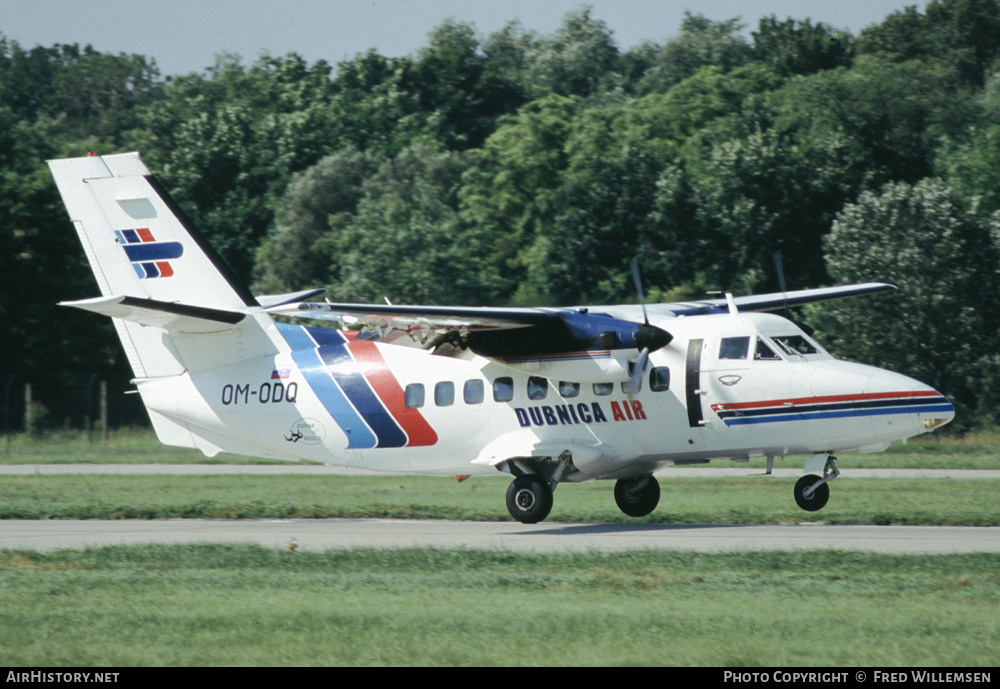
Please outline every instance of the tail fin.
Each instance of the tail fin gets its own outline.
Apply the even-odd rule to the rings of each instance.
[[[135,375],[140,379],[171,376],[275,353],[279,346],[265,331],[271,323],[252,294],[194,228],[135,153],[48,161],[61,195],[80,238],[103,297],[65,304],[112,316]]]

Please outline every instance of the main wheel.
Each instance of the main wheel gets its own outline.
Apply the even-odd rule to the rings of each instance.
[[[807,475],[800,478],[797,482],[794,489],[794,494],[795,500],[799,507],[807,511],[817,511],[823,508],[827,504],[829,497],[829,486],[827,482],[820,485],[807,497],[804,495],[806,490],[817,483],[820,479],[814,475]]]
[[[536,475],[527,474],[516,478],[510,485],[507,491],[506,498],[507,507],[510,513],[517,521],[527,524],[533,524],[543,520],[548,516],[553,504],[553,497],[552,492],[548,484]]]
[[[614,492],[616,503],[623,513],[629,516],[638,517],[647,515],[655,509],[660,499],[660,489],[657,481],[653,476],[630,479],[621,479],[616,482]]]

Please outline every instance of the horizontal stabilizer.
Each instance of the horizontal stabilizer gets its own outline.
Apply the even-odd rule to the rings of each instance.
[[[136,323],[175,332],[196,333],[219,332],[239,323],[246,317],[245,313],[125,296],[111,296],[68,302],[61,302],[60,306],[69,306]]]
[[[274,295],[256,296],[257,301],[264,309],[269,309],[287,305],[299,303],[322,294],[326,291],[325,288],[316,288],[292,293]]]

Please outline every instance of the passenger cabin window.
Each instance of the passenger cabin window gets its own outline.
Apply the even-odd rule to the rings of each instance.
[[[788,335],[786,336],[777,336],[771,338],[788,354],[795,354],[800,355],[815,354],[819,351],[804,337],[800,335]]]
[[[548,382],[546,378],[531,376],[528,380],[527,388],[528,398],[531,400],[541,400],[546,398],[548,390]]]
[[[600,396],[604,396],[612,394],[614,390],[614,386],[613,383],[593,383],[593,390],[594,394]]]
[[[760,361],[765,361],[780,360],[780,356],[774,352],[772,348],[762,339],[758,337],[754,359]]]
[[[750,341],[750,337],[733,337],[722,339],[719,352],[719,360],[744,360],[748,358],[749,345]]]
[[[580,384],[572,382],[560,381],[558,389],[560,395],[564,398],[570,398],[578,396],[580,391]]]
[[[455,384],[449,381],[436,383],[434,392],[435,404],[438,406],[450,406],[454,404],[455,398]]]
[[[650,390],[654,392],[661,392],[669,389],[670,377],[669,367],[655,367],[651,369],[649,379]]]
[[[474,379],[470,379],[465,382],[463,392],[463,398],[466,404],[481,404],[484,400],[484,385],[482,380]]]
[[[512,377],[498,377],[493,384],[493,397],[496,402],[508,402],[512,400],[514,392],[513,381]]]
[[[425,401],[425,390],[423,384],[411,384],[406,386],[404,395],[405,399],[405,406],[414,409],[422,407]]]

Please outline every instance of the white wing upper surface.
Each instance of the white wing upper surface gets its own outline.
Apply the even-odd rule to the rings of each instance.
[[[621,331],[621,323],[642,323],[643,317],[642,306],[634,305],[551,308],[518,308],[387,305],[303,302],[278,306],[267,309],[273,314],[309,319],[338,321],[348,325],[361,325],[364,331],[383,341],[401,345],[432,348],[455,338],[465,339],[471,334],[478,343],[496,341],[500,350],[511,345],[522,355],[528,341],[541,343],[542,336],[557,339],[567,352],[573,349],[571,340],[561,336],[567,328],[578,334],[581,329],[590,334],[603,331]],[[733,302],[740,311],[772,311],[800,305],[895,290],[894,286],[883,283],[858,284],[757,295],[734,297]],[[656,320],[727,312],[728,306],[726,298],[646,305],[647,310]],[[527,330],[520,337],[502,333],[517,329]],[[635,344],[625,336],[621,341],[623,345]]]

